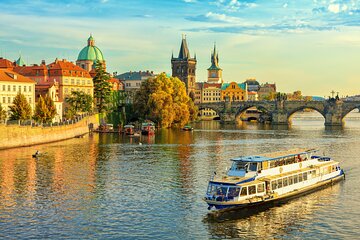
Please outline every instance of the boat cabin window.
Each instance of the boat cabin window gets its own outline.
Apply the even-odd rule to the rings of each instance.
[[[239,196],[240,188],[238,187],[229,187],[228,193],[227,197],[229,198],[227,199],[232,199]]]
[[[242,187],[241,190],[240,196],[246,196],[247,194],[247,187]]]
[[[277,180],[275,180],[271,182],[271,186],[272,190],[278,189],[277,188]]]
[[[293,183],[293,177],[291,176],[289,177],[288,178],[288,185],[292,185]]]
[[[253,185],[248,187],[249,195],[256,194],[256,187],[257,186]]]
[[[298,183],[298,175],[294,175],[293,178],[293,180],[294,184]]]
[[[257,192],[260,193],[264,192],[265,188],[264,190],[264,184],[262,183],[260,184],[258,184],[257,187]]]
[[[257,165],[259,164],[255,163],[250,163],[249,167],[249,171],[257,171]]]
[[[298,182],[302,182],[303,180],[302,181],[302,176],[303,176],[301,172],[299,175],[298,173]]]
[[[246,162],[238,161],[234,161],[232,166],[231,169],[232,170],[238,171],[239,170],[247,170],[248,163]]]
[[[286,177],[284,178],[283,179],[283,187],[289,186],[288,185],[288,178]]]
[[[306,181],[307,179],[307,172],[304,172],[303,175],[303,181]]]

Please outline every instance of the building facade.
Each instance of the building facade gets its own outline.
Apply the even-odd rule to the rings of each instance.
[[[175,77],[179,78],[182,82],[184,82],[186,87],[187,93],[193,100],[195,99],[196,81],[196,65],[197,63],[196,56],[193,57],[195,58],[191,58],[189,50],[187,44],[186,38],[183,37],[182,40],[178,57],[176,59],[173,55],[171,58],[172,72],[172,76]]]
[[[230,101],[247,101],[248,99],[247,91],[247,87],[245,83],[243,83],[239,84],[235,82],[230,82],[232,83],[226,83],[222,84],[221,89],[221,100],[224,101],[225,101],[227,97],[229,100]]]
[[[273,100],[275,98],[276,90],[276,84],[274,84],[266,83],[261,85],[258,91],[258,94],[259,100]]]
[[[7,111],[9,111],[9,107],[13,104],[14,99],[18,93],[22,93],[26,98],[26,99],[34,112],[35,106],[35,82],[31,79],[21,75],[15,72],[8,68],[0,68],[0,102],[3,108]]]
[[[152,71],[146,70],[148,71],[142,71],[134,72],[132,71],[123,73],[114,77],[117,79],[123,84],[126,95],[126,102],[128,103],[132,103],[135,95],[136,91],[140,89],[142,83],[147,79],[156,77],[157,75]]]

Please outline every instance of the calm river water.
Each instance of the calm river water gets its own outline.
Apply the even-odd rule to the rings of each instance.
[[[155,137],[141,138],[142,145],[139,145],[139,139],[119,136],[115,134],[86,136],[83,138],[32,147],[0,151],[0,238],[22,239],[27,238],[53,238],[139,239],[217,239],[232,238],[259,239],[286,238],[291,239],[359,239],[360,224],[360,113],[352,113],[346,119],[346,126],[341,129],[326,129],[323,125],[324,121],[321,116],[312,113],[296,114],[291,128],[275,127],[253,124],[231,125],[222,125],[214,121],[196,123],[194,132],[184,132],[177,130],[160,130]],[[223,172],[229,165],[229,158],[240,155],[253,154],[287,149],[296,147],[316,147],[326,154],[340,161],[346,173],[346,180],[336,185],[267,210],[246,216],[236,213],[218,215],[210,214],[202,198],[206,190],[208,180],[213,172]],[[37,161],[30,156],[38,149],[44,154]]]

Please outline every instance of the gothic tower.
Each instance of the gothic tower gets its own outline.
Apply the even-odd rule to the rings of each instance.
[[[219,62],[218,54],[216,51],[216,46],[214,43],[214,49],[212,54],[211,55],[211,66],[207,69],[208,71],[208,83],[223,83],[222,74],[222,70],[219,66],[218,62]]]
[[[186,38],[182,37],[182,40],[180,49],[179,54],[177,58],[173,58],[175,57],[173,55],[171,59],[172,71],[172,76],[174,77],[178,77],[181,81],[185,83],[187,93],[194,101],[195,95],[195,91],[196,69],[196,65],[197,61],[196,58],[196,54],[193,59],[190,56],[189,50],[187,46]]]

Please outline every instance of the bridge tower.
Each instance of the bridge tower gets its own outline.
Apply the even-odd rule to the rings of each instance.
[[[177,77],[183,82],[184,82],[186,87],[187,93],[192,99],[193,100],[195,99],[195,95],[196,67],[197,62],[196,58],[196,54],[192,59],[187,45],[186,37],[183,36],[178,57],[176,58],[172,55],[171,59],[172,71],[172,75],[173,77]]]

